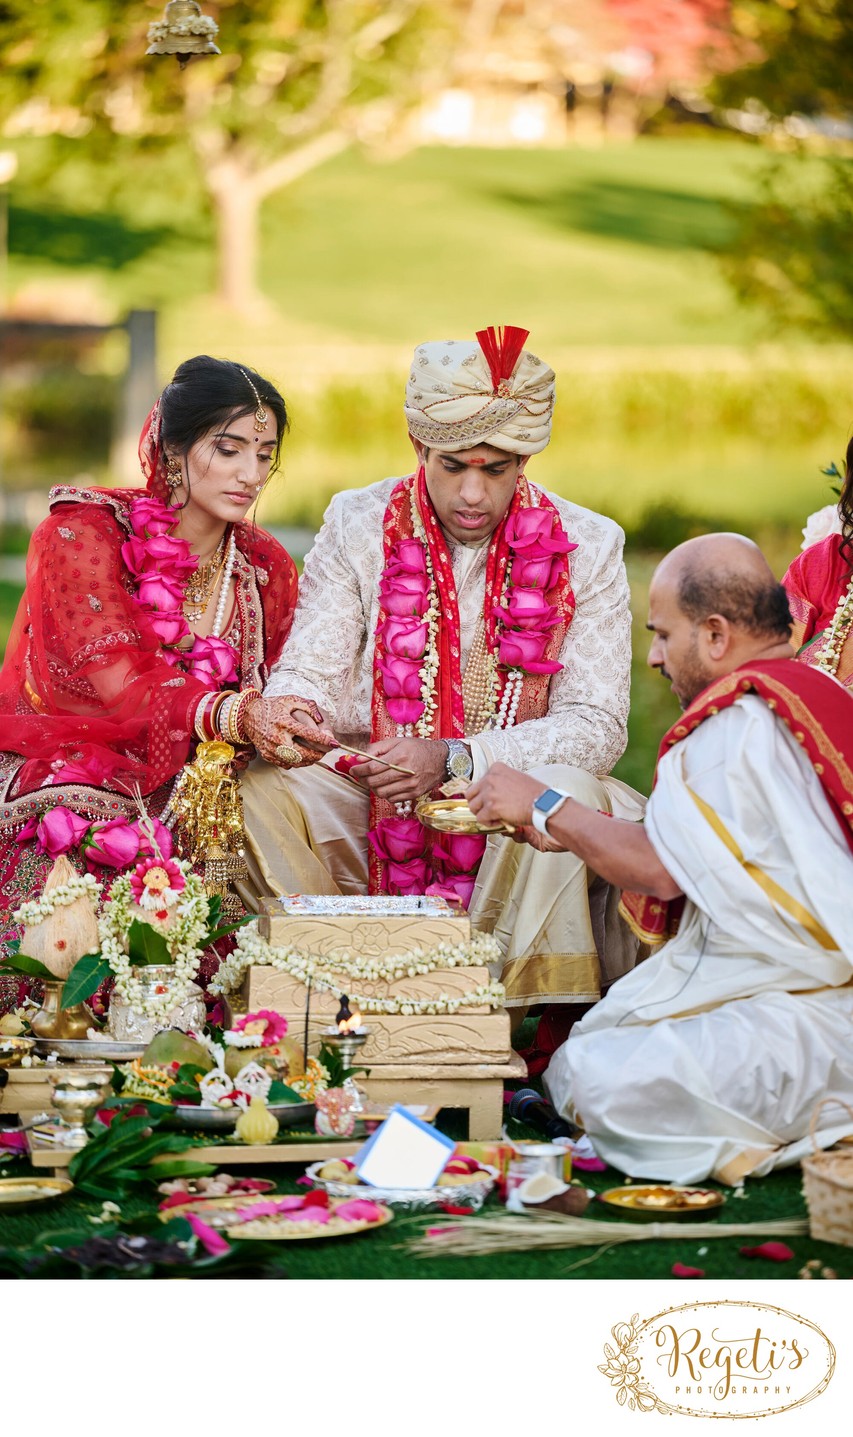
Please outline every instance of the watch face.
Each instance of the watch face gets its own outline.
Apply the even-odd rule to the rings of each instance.
[[[547,789],[534,800],[534,808],[541,812],[545,813],[549,812],[556,802],[562,799],[564,795],[553,789]]]
[[[473,770],[473,761],[466,751],[462,750],[453,754],[451,758],[448,766],[451,772],[455,777],[464,778],[469,776]]]

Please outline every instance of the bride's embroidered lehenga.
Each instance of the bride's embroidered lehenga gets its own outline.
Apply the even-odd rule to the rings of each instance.
[[[220,685],[216,679],[198,678],[173,649],[169,655],[148,611],[135,600],[135,583],[121,552],[131,536],[131,507],[146,495],[144,490],[75,489],[62,485],[51,492],[51,514],[34,532],[28,556],[26,589],[11,634],[0,679],[0,947],[13,935],[9,913],[40,889],[52,862],[31,837],[19,842],[24,825],[59,804],[94,821],[139,815],[135,795],[140,792],[154,817],[164,811],[175,777],[194,752],[193,718],[202,695]],[[233,525],[236,546],[232,591],[221,636],[236,651],[237,687],[262,686],[290,631],[298,578],[293,560],[274,538],[249,523]]]

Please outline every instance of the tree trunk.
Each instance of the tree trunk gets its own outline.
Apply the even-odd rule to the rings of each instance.
[[[257,269],[260,198],[251,179],[230,165],[224,179],[209,177],[217,225],[218,298],[231,310],[257,312],[265,307],[265,302],[256,284]]]

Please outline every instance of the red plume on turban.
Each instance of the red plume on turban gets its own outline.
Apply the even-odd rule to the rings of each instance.
[[[484,330],[476,332],[476,336],[490,369],[494,392],[498,393],[502,381],[508,381],[511,377],[529,334],[528,330],[513,326],[490,327]]]

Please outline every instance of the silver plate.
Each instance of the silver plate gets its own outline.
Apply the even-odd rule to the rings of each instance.
[[[241,1112],[239,1107],[229,1109],[209,1108],[188,1104],[174,1104],[173,1113],[179,1126],[184,1128],[206,1131],[227,1131],[233,1129]],[[296,1125],[302,1122],[312,1122],[316,1111],[314,1104],[309,1102],[269,1104],[269,1111],[278,1119],[280,1128]]]
[[[60,1039],[38,1038],[36,1042],[36,1051],[39,1056],[54,1054],[61,1058],[80,1060],[90,1059],[94,1062],[102,1062],[107,1060],[122,1061],[131,1061],[142,1056],[146,1045],[138,1042],[119,1042],[114,1040]]]
[[[483,1164],[482,1170],[489,1174],[488,1178],[469,1183],[420,1189],[382,1188],[358,1183],[354,1184],[333,1180],[324,1180],[318,1176],[320,1170],[330,1158],[311,1164],[306,1170],[306,1176],[318,1187],[326,1190],[330,1197],[366,1198],[398,1208],[407,1208],[412,1211],[431,1208],[445,1204],[466,1205],[478,1212],[499,1174],[496,1168]]]

